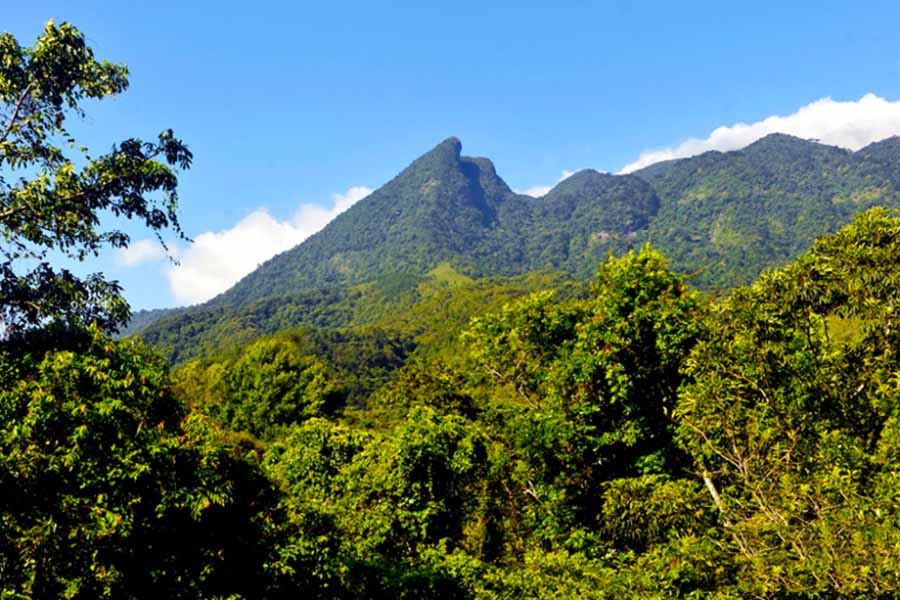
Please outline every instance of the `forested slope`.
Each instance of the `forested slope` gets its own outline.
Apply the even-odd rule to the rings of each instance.
[[[775,133],[739,151],[704,155],[655,165],[631,175],[609,175],[586,169],[563,181],[541,199],[512,193],[488,159],[462,157],[460,141],[452,137],[418,159],[390,182],[334,220],[328,227],[297,247],[272,259],[211,303],[238,305],[279,293],[365,282],[396,271],[423,274],[445,261],[469,276],[510,275],[545,269],[564,271],[587,278],[610,251],[638,247],[648,240],[672,258],[675,270],[688,271],[710,266],[696,281],[699,285],[725,288],[754,279],[761,271],[797,255],[818,236],[836,230],[858,212],[874,205],[897,206],[899,196],[896,140],[888,140],[855,152]]]
[[[143,337],[175,356],[188,356],[196,338],[215,337],[241,321],[264,333],[293,325],[342,326],[361,322],[351,305],[398,303],[389,311],[402,311],[408,304],[407,290],[441,265],[465,277],[513,276],[536,271],[568,272],[575,279],[586,280],[610,252],[620,253],[650,243],[671,258],[674,271],[691,274],[691,285],[720,292],[755,279],[764,269],[783,264],[809,246],[817,236],[832,232],[871,206],[900,206],[900,141],[891,138],[855,152],[775,133],[739,151],[707,154],[658,164],[624,177],[583,170],[561,182],[541,199],[512,193],[488,159],[463,157],[459,140],[450,138],[412,163],[395,178],[351,208],[306,242],[266,262],[229,290],[202,306],[156,315],[139,313],[140,324],[151,325]],[[378,295],[377,290],[394,289],[398,294]]]
[[[900,298],[900,219],[875,209],[792,262],[715,302],[692,288],[650,247],[601,264],[590,295],[565,297],[545,289],[476,316],[460,336],[417,356],[380,338],[301,330],[280,332],[182,365],[170,375],[130,341],[31,339],[0,351],[2,391],[4,465],[23,491],[51,486],[44,469],[63,474],[29,511],[8,502],[2,511],[8,544],[0,546],[7,589],[25,589],[33,555],[45,556],[45,589],[177,592],[186,597],[220,595],[329,598],[404,598],[889,597],[900,590],[897,480],[900,331],[895,310]],[[192,536],[182,553],[151,535],[156,530]],[[79,555],[56,556],[65,538],[87,531]],[[133,568],[130,557],[137,546],[144,564],[160,565],[148,578]],[[145,473],[134,481],[119,475],[124,468]],[[124,449],[98,462],[110,443]],[[71,513],[67,506],[97,507]]]
[[[781,264],[809,247],[817,237],[834,231],[851,220],[855,214],[872,206],[897,207],[900,194],[898,184],[897,139],[887,140],[854,152],[780,134],[773,134],[735,152],[710,152],[696,157],[655,165],[636,173],[651,184],[662,200],[661,209],[649,229],[649,235],[655,245],[671,257],[675,267],[686,272],[702,271],[695,280],[698,285],[722,289],[754,280],[764,268]]]

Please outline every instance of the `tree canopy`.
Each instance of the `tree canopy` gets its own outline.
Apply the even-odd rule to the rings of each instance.
[[[210,336],[188,315],[175,315],[195,347],[169,358],[191,358],[175,368],[140,340],[112,340],[107,334],[127,312],[116,285],[99,275],[82,280],[50,264],[58,253],[77,259],[129,242],[122,232],[100,229],[100,212],[138,219],[155,231],[178,227],[175,167],[188,167],[191,153],[167,131],[153,144],[128,139],[101,159],[64,157],[65,115],[80,114],[82,101],[120,93],[127,83],[125,67],[95,61],[77,29],[50,23],[34,46],[22,50],[10,35],[0,37],[4,121],[0,213],[5,261],[0,297],[5,334],[0,337],[0,599],[49,598],[378,598],[499,600],[513,598],[890,598],[900,591],[900,215],[874,208],[786,265],[716,299],[699,292],[651,245],[607,257],[590,288],[547,274],[473,281],[446,262],[424,276],[399,271],[348,290],[319,290],[253,306],[252,310],[195,313],[217,325]],[[741,156],[745,169],[774,168],[773,179],[791,179],[791,168],[771,162],[796,150],[794,141],[775,138]],[[648,173],[673,189],[685,183],[663,165]],[[434,156],[417,166],[430,173],[447,165]],[[822,161],[843,160],[830,150],[813,149]],[[593,187],[593,174],[561,189]],[[462,161],[487,170],[481,158]]]
[[[106,280],[100,273],[80,278],[67,269],[52,266],[50,253],[81,261],[106,247],[121,248],[129,244],[129,236],[116,229],[103,229],[100,220],[103,215],[138,220],[157,233],[166,227],[183,236],[177,216],[177,168],[189,168],[192,158],[189,149],[168,129],[150,143],[132,137],[114,145],[111,152],[94,158],[70,135],[66,128],[68,118],[84,116],[84,103],[120,94],[129,86],[126,66],[97,60],[80,32],[71,24],[49,22],[33,45],[24,48],[10,33],[0,34],[0,262],[0,319],[8,334],[54,321],[69,324],[97,324],[110,331],[128,320],[129,311],[116,282]]]

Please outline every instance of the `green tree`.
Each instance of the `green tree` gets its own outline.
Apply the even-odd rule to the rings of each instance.
[[[900,372],[900,334],[897,327],[900,221],[881,209],[862,214],[852,225],[821,241],[795,263],[762,277],[753,286],[736,290],[731,298],[714,309],[704,325],[705,333],[686,365],[693,381],[682,390],[678,407],[679,439],[691,456],[728,533],[745,592],[756,594],[785,593],[875,595],[897,590],[900,537],[895,526],[900,513],[897,424]]]
[[[452,543],[462,542],[467,519],[478,506],[477,487],[484,470],[487,455],[483,434],[463,418],[455,415],[442,415],[430,407],[422,406],[411,409],[405,420],[392,429],[380,443],[371,443],[347,466],[346,477],[347,494],[341,518],[363,555],[414,558],[419,545],[434,544],[445,538]]]
[[[286,426],[333,410],[340,401],[341,396],[326,365],[315,356],[302,354],[300,346],[289,338],[275,337],[256,341],[246,348],[240,358],[231,365],[226,376],[226,397],[208,408],[236,431],[247,431],[264,438],[274,437]]]
[[[556,304],[549,293],[536,294],[504,308],[502,312],[476,319],[466,335],[474,365],[488,389],[487,413],[503,436],[506,446],[496,454],[495,476],[510,496],[503,509],[510,523],[519,523],[520,533],[555,546],[570,538],[578,546],[589,540],[603,514],[600,499],[613,479],[648,474],[679,474],[683,455],[672,444],[672,419],[682,364],[695,341],[703,306],[697,293],[688,289],[681,277],[668,270],[666,260],[650,247],[610,260],[599,268],[594,299]],[[665,476],[651,482],[666,486]],[[608,525],[606,532],[618,531],[618,526]],[[628,546],[627,535],[618,537]]]
[[[126,248],[130,237],[116,229],[104,230],[100,223],[101,213],[110,213],[113,217],[138,220],[157,233],[168,227],[183,238],[177,215],[177,177],[174,168],[189,168],[193,155],[168,129],[151,143],[132,138],[115,145],[110,153],[94,158],[66,131],[67,118],[84,116],[82,105],[86,100],[107,98],[124,92],[128,85],[126,66],[97,60],[82,35],[73,25],[49,22],[32,47],[22,47],[11,33],[0,34],[0,319],[8,334],[52,321],[74,324],[98,323],[107,331],[128,320],[129,311],[118,284],[96,274],[81,278],[66,269],[53,268],[48,259],[53,252],[80,261],[106,247]]]
[[[276,549],[269,547],[277,523],[275,490],[262,475],[250,449],[222,444],[206,421],[186,414],[171,392],[165,365],[141,346],[130,342],[111,342],[96,330],[88,333],[67,332],[65,341],[35,333],[27,346],[19,341],[0,346],[0,598],[133,598],[160,597],[201,598],[239,594],[253,598],[271,582],[264,566]]]

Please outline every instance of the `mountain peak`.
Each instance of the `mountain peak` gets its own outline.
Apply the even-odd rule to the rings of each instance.
[[[461,141],[458,137],[454,136],[450,136],[439,144],[440,147],[445,145],[450,146],[455,148],[457,152],[461,151],[462,145]]]
[[[454,157],[458,159],[460,157],[462,148],[462,143],[460,139],[454,136],[451,136],[446,139],[433,148],[428,154],[435,153],[445,154]]]
[[[413,161],[398,177],[425,174],[431,176],[441,172],[455,171],[459,169],[462,145],[461,141],[455,137],[449,137],[426,152]]]
[[[405,182],[409,185],[417,185],[422,190],[429,190],[436,193],[445,186],[473,185],[481,191],[475,191],[476,195],[485,194],[494,197],[489,202],[492,206],[501,201],[503,196],[512,192],[497,173],[494,165],[488,158],[461,156],[462,144],[458,137],[449,137],[418,158],[395,178],[395,183]]]
[[[857,151],[856,155],[864,159],[876,160],[880,162],[896,163],[900,156],[900,136],[892,136],[876,142],[872,143]]]
[[[822,143],[815,139],[805,139],[782,133],[772,133],[747,146],[740,153],[753,161],[772,167],[777,163],[783,166],[789,162],[801,160],[807,161],[840,160],[852,154],[849,150],[839,147]]]
[[[579,193],[585,190],[599,187],[605,187],[617,177],[609,174],[600,172],[589,168],[580,170],[559,182],[548,192],[547,196],[553,196],[566,193]]]
[[[796,136],[778,132],[765,135],[750,144],[744,149],[757,149],[759,148],[766,149],[774,147],[797,146],[806,145],[817,142],[813,140],[806,140]]]
[[[601,172],[591,168],[586,168],[577,171],[568,177],[565,178],[561,183],[568,181],[583,181],[604,180],[613,176],[610,174],[605,172]]]

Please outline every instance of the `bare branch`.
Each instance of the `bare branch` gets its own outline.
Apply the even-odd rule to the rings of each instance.
[[[720,513],[723,517],[725,526],[731,528],[733,525],[731,521],[728,517],[725,511],[724,505],[708,471],[704,469],[702,476],[704,482],[710,494]]]
[[[15,106],[11,117],[2,134],[0,134],[0,142],[4,142],[13,129],[15,124],[18,119],[20,111],[25,101],[30,95],[33,88],[33,84],[28,84],[21,94]]]

